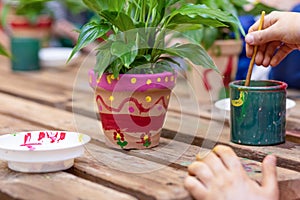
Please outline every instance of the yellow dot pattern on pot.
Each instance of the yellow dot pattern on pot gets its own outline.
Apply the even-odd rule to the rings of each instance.
[[[111,84],[112,80],[114,80],[114,75],[109,75],[106,77],[108,84]]]
[[[161,78],[159,78],[161,77],[157,78],[157,82],[161,82]]]
[[[148,101],[148,103],[152,101],[152,98],[150,96],[146,96],[145,99],[147,103]]]
[[[110,96],[109,99],[111,101],[115,100],[114,99],[114,96]]]
[[[152,82],[149,78],[146,82],[147,85],[150,85]]]
[[[136,83],[136,78],[131,78],[131,83],[134,84]]]

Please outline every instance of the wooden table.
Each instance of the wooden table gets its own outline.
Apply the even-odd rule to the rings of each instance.
[[[295,199],[300,198],[300,104],[299,96],[300,91],[289,91],[289,97],[294,98],[298,103],[288,118],[287,129],[287,140],[285,144],[273,146],[256,147],[239,145],[231,143],[229,137],[230,129],[227,121],[212,113],[213,107],[208,105],[201,105],[197,110],[198,104],[191,100],[191,94],[184,79],[180,78],[171,98],[170,106],[159,146],[148,150],[134,150],[126,151],[110,149],[105,146],[103,135],[93,100],[94,94],[88,84],[87,70],[94,65],[94,57],[81,57],[75,64],[59,69],[43,69],[37,72],[11,72],[9,61],[1,56],[0,79],[0,114],[0,133],[5,134],[18,131],[41,130],[57,130],[78,131],[89,135],[93,138],[86,146],[86,151],[84,155],[76,159],[73,167],[65,171],[39,174],[30,174],[14,172],[7,168],[6,162],[0,160],[0,199],[42,200],[63,199],[163,199],[192,199],[183,186],[183,181],[187,174],[187,166],[194,160],[197,153],[206,153],[217,144],[226,144],[231,146],[240,157],[250,177],[257,181],[261,180],[260,164],[264,156],[271,153],[278,157],[278,178],[280,189],[281,199]]]

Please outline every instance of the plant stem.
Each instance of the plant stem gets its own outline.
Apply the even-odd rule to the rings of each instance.
[[[135,21],[138,21],[138,11],[139,7],[138,9],[139,2],[137,2],[134,0],[135,8],[135,12],[134,17]]]
[[[161,27],[157,34],[158,34],[156,39],[155,40],[155,44],[154,42],[153,49],[151,55],[152,58],[154,58],[155,52],[160,44],[162,39],[163,41],[164,39],[165,33],[166,31],[164,27]]]

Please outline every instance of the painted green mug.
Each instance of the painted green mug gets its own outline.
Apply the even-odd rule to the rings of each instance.
[[[267,80],[251,81],[250,86],[244,86],[245,82],[244,80],[237,80],[239,81],[234,81],[229,84],[230,90],[230,101],[231,107],[230,111],[231,129],[231,141],[240,144],[261,146],[264,145],[273,145],[285,142],[286,112],[286,92],[287,84],[283,82],[272,80]]]

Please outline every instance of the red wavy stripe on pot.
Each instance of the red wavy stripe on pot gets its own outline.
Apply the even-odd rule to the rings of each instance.
[[[112,74],[104,74],[97,80],[98,75],[97,75],[92,68],[89,72],[90,84],[93,88],[99,87],[109,91],[145,91],[151,89],[172,89],[175,85],[177,73],[167,72],[156,74],[120,74],[119,78],[114,78]]]
[[[112,114],[100,113],[102,124],[104,130],[117,130],[119,129],[128,132],[143,132],[156,131],[162,128],[164,122],[165,114],[162,114],[158,116],[144,117],[125,114]]]
[[[115,112],[120,112],[121,109],[122,111],[123,106],[128,102],[133,102],[139,110],[140,113],[145,112],[149,112],[155,105],[159,104],[160,101],[162,101],[162,104],[165,109],[167,109],[168,105],[165,101],[165,100],[164,96],[161,96],[152,106],[148,108],[144,108],[142,105],[142,103],[139,103],[137,99],[132,97],[125,98],[120,104],[118,108],[115,108],[108,106],[100,95],[97,95],[96,100],[96,101],[100,101],[101,103],[107,110]]]

